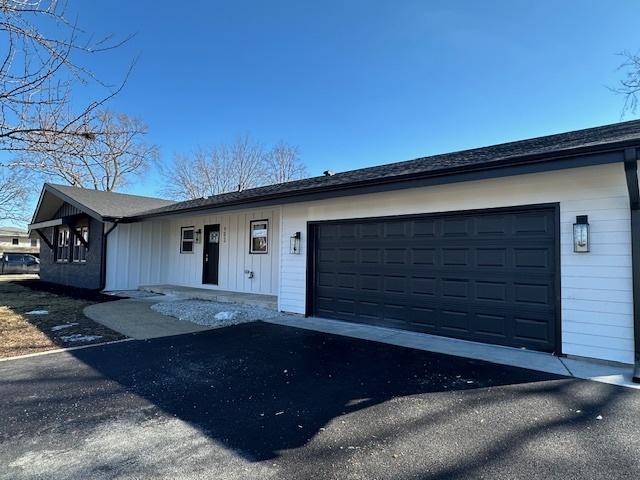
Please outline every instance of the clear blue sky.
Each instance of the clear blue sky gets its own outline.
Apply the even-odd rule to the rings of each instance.
[[[175,153],[229,139],[246,132],[266,144],[282,140],[298,145],[312,175],[328,168],[337,171],[620,121],[622,99],[606,89],[620,79],[618,51],[640,49],[638,34],[640,4],[634,0],[607,2],[591,0],[553,1],[319,1],[129,1],[76,2],[80,25],[88,31],[138,34],[125,48],[99,57],[98,72],[116,83],[135,54],[140,58],[124,92],[111,104],[114,109],[144,118],[150,127],[150,140],[159,145],[165,161]],[[153,175],[129,189],[132,193],[157,194],[157,178]]]

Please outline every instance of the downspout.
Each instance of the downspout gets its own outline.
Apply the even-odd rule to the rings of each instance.
[[[624,165],[630,205],[632,260],[633,303],[634,347],[634,371],[632,380],[636,383],[640,383],[640,191],[638,183],[638,178],[637,165],[638,157],[636,148],[627,148],[624,152]]]
[[[113,224],[104,234],[102,240],[102,252],[101,271],[100,286],[99,290],[102,291],[106,286],[106,270],[107,262],[106,264],[107,256],[107,237],[119,224],[117,220],[114,220]]]

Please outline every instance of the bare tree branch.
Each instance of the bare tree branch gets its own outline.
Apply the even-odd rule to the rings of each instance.
[[[282,141],[271,149],[266,158],[266,165],[265,174],[267,184],[273,184],[282,183],[300,179],[307,176],[307,169],[300,159],[298,147],[290,145]]]
[[[30,185],[26,173],[15,169],[4,169],[0,171],[0,220],[18,222],[26,222],[28,213],[26,207],[30,189]]]
[[[27,151],[34,144],[42,144],[42,136],[56,135],[73,137],[83,133],[78,127],[86,116],[91,114],[120,91],[126,82],[131,68],[121,83],[115,87],[109,86],[83,65],[84,57],[117,48],[128,41],[131,36],[118,41],[110,34],[97,41],[84,33],[75,23],[69,22],[65,16],[66,4],[57,0],[0,0],[0,120],[0,151]],[[75,115],[68,115],[71,103],[71,92],[92,82],[108,90],[102,97],[78,108]],[[57,117],[63,111],[69,121],[65,124],[51,122],[51,118]],[[52,129],[54,123],[57,129]]]
[[[14,165],[34,171],[49,179],[55,179],[74,186],[108,191],[112,191],[124,186],[134,176],[145,172],[148,167],[158,159],[158,147],[144,141],[148,130],[145,123],[138,119],[106,110],[100,110],[84,120],[78,131],[78,135],[69,136],[46,133],[41,135],[48,142],[33,145],[31,149],[14,161]],[[47,131],[55,132],[59,130],[58,123],[66,123],[65,117],[56,117],[51,125],[47,124]]]
[[[91,184],[93,188],[113,189],[124,183],[130,174],[140,170],[147,161],[139,157],[152,157],[157,153],[154,148],[149,151],[137,140],[147,130],[130,119],[100,122],[102,106],[123,88],[131,71],[132,64],[123,80],[113,87],[98,77],[86,66],[88,57],[117,48],[130,40],[131,36],[118,40],[111,34],[98,39],[83,31],[75,21],[68,20],[65,0],[0,0],[0,151],[13,156],[0,165],[0,201],[8,202],[0,206],[0,221],[22,217],[18,211],[26,204],[28,189],[22,188],[21,173],[28,167],[30,172],[38,172],[46,177],[77,185]],[[71,101],[72,93],[77,100],[77,91],[89,86],[97,86],[105,91],[97,97],[83,104]],[[114,123],[133,131],[125,133],[105,130]],[[90,131],[95,128],[104,131]]]
[[[164,179],[163,194],[171,198],[180,199],[192,199],[206,197],[232,191],[239,191],[258,186],[289,181],[301,178],[306,175],[306,168],[299,158],[298,148],[281,142],[268,152],[261,144],[251,139],[249,135],[242,135],[230,144],[224,143],[207,148],[199,148],[189,155],[177,154],[171,164],[163,166],[161,172]]]
[[[625,59],[619,68],[625,73],[624,77],[620,80],[618,86],[610,89],[614,92],[623,96],[624,100],[622,111],[622,116],[628,113],[636,113],[639,105],[640,87],[640,55],[626,52],[619,54]]]

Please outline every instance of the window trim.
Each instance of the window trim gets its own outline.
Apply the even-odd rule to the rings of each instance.
[[[269,224],[269,219],[261,219],[257,220],[250,220],[249,225],[249,254],[258,255],[264,255],[269,254],[270,233],[269,232],[270,229]],[[267,232],[266,239],[266,247],[265,251],[254,251],[253,246],[253,224],[265,223]]]
[[[67,225],[63,225],[56,228],[55,261],[57,263],[69,263],[70,250],[71,230]],[[61,234],[62,234],[63,244],[60,244]],[[66,232],[66,237],[63,233]],[[65,253],[65,247],[66,249],[66,256]]]
[[[185,227],[181,227],[180,236],[180,254],[195,254],[195,226],[187,226]],[[193,231],[192,232],[192,239],[184,239],[184,232],[189,230]],[[187,242],[191,244],[191,250],[184,250],[184,243]]]
[[[87,264],[86,256],[88,249],[78,238],[80,236],[88,243],[89,231],[89,225],[82,225],[73,230],[73,238],[71,255],[71,259],[72,263],[79,264]],[[84,254],[81,256],[84,258],[78,258],[81,250]],[[76,247],[78,250],[78,255],[76,255]],[[79,231],[80,235],[78,235]]]

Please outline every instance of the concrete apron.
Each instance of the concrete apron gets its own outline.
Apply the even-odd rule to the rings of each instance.
[[[298,317],[294,319],[270,320],[270,322],[289,326],[385,343],[404,347],[456,356],[551,373],[639,389],[640,385],[632,382],[633,366],[594,361],[580,358],[562,358],[546,353],[496,345],[492,345],[389,328],[352,323],[328,319]]]
[[[296,316],[267,320],[271,323],[384,343],[421,350],[428,351],[551,373],[639,389],[640,385],[631,381],[633,370],[631,365],[614,364],[577,358],[561,358],[545,353],[502,346],[485,344],[395,329],[320,318]],[[161,295],[144,298],[128,299],[91,305],[84,309],[84,314],[91,319],[131,338],[142,340],[202,331],[213,328],[163,315],[150,309],[151,304],[168,301],[184,300],[183,295]]]

